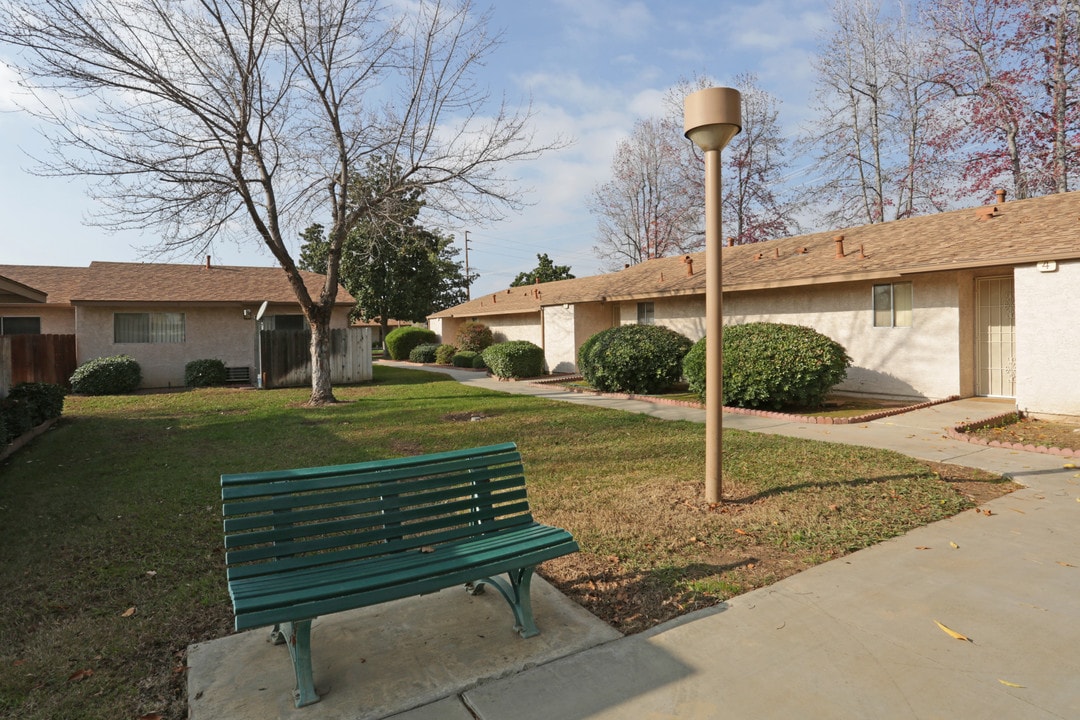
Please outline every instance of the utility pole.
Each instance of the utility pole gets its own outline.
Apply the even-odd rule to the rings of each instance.
[[[469,265],[469,230],[465,230],[464,232],[465,240],[464,238],[465,254],[465,271],[466,283],[467,301],[471,301],[471,285]]]

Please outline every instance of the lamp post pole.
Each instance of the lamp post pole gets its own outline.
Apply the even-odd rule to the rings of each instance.
[[[705,490],[706,502],[722,503],[722,376],[722,342],[721,151],[735,134],[741,130],[741,97],[738,91],[730,88],[705,88],[686,97],[684,107],[684,128],[686,137],[692,140],[704,153],[705,165],[706,313],[706,405]]]

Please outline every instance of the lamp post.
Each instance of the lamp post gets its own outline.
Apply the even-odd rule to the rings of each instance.
[[[741,95],[733,88],[712,87],[695,92],[686,97],[684,103],[684,134],[704,152],[705,168],[706,314],[706,500],[711,503],[722,502],[722,330],[721,181],[721,151],[741,129]]]

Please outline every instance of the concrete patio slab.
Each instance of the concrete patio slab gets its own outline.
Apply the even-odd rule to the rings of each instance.
[[[388,717],[449,697],[452,702],[405,716],[409,720],[457,717],[458,694],[480,682],[516,673],[621,637],[619,633],[558,592],[538,576],[532,582],[533,609],[541,635],[524,640],[512,631],[513,615],[505,601],[494,589],[475,597],[457,588],[320,618],[312,624],[312,648],[315,685],[322,698],[319,703],[297,710],[292,699],[294,678],[286,647],[269,644],[267,629],[249,631],[189,647],[189,716],[191,720],[365,720]]]

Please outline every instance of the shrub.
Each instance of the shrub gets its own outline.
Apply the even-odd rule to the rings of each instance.
[[[455,367],[468,368],[473,368],[476,358],[481,357],[479,353],[471,350],[464,350],[455,354],[452,359],[452,363]]]
[[[476,321],[467,321],[459,328],[456,339],[458,347],[462,350],[481,352],[491,346],[494,342],[493,334],[490,328],[484,324]]]
[[[124,394],[134,391],[142,380],[141,369],[137,361],[126,355],[119,355],[91,360],[78,367],[70,379],[72,391],[80,394],[97,395]]]
[[[54,384],[38,382],[23,382],[13,387],[6,398],[8,402],[25,404],[31,427],[38,425],[50,419],[59,417],[62,413],[66,391],[64,387]]]
[[[492,345],[483,351],[482,356],[483,361],[493,374],[501,378],[510,378],[533,377],[543,374],[544,366],[544,354],[543,349],[528,341],[509,341]]]
[[[3,431],[2,444],[6,444],[34,427],[30,404],[24,400],[13,400],[9,396],[0,401],[0,417],[3,421]]]
[[[387,334],[384,342],[392,360],[403,360],[408,359],[413,348],[421,344],[434,343],[438,337],[433,331],[427,328],[416,326],[402,326],[395,329]]]
[[[185,366],[185,385],[192,387],[205,387],[223,385],[227,382],[227,370],[224,362],[216,359],[202,359],[188,362]]]
[[[425,343],[415,346],[409,353],[408,357],[409,361],[417,363],[427,363],[425,364],[435,363],[437,350],[440,346],[433,343]]]
[[[472,364],[472,368],[477,369],[481,369],[485,370],[488,369],[482,353],[477,353],[473,359]]]
[[[732,326],[724,328],[723,351],[723,394],[725,404],[743,407],[778,409],[786,407],[816,407],[822,403],[827,392],[844,379],[851,360],[843,346],[811,328],[797,325],[758,322]]]
[[[697,341],[683,359],[683,375],[687,380],[690,391],[696,393],[703,403],[705,399],[706,385],[706,340],[704,337]]]
[[[578,356],[578,368],[588,383],[597,389],[605,392],[652,393],[660,392],[679,380],[682,375],[682,360],[693,344],[687,337],[666,327],[651,325],[625,325],[604,330],[588,339],[582,346]]]
[[[447,365],[451,364],[454,356],[458,351],[457,347],[451,344],[443,344],[438,346],[435,355],[435,363],[442,365]]]

